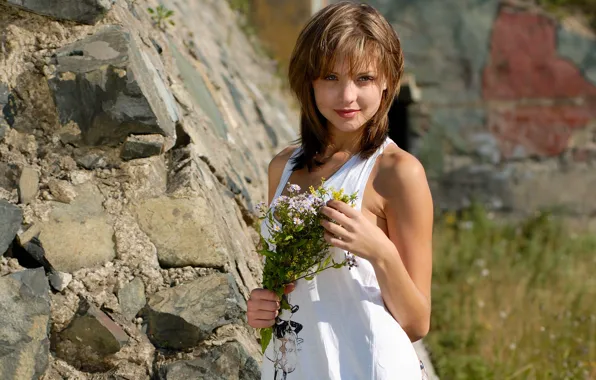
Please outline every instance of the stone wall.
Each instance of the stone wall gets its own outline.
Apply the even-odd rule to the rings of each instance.
[[[475,198],[498,210],[526,213],[545,207],[554,208],[566,215],[583,216],[596,216],[596,92],[596,39],[594,33],[572,18],[559,20],[527,1],[471,0],[426,0],[420,1],[373,0],[368,1],[386,15],[401,36],[406,58],[406,70],[414,75],[422,93],[422,103],[411,110],[415,123],[414,128],[424,136],[419,142],[416,152],[427,164],[430,174],[439,179],[433,196],[440,207],[461,208]]]
[[[258,379],[260,354],[254,331],[243,322],[248,293],[260,280],[261,262],[254,248],[257,236],[253,205],[265,199],[267,165],[273,153],[295,138],[296,115],[281,88],[270,61],[256,53],[224,0],[204,0],[200,2],[164,1],[163,5],[174,14],[158,20],[157,2],[140,0],[0,0],[0,254],[0,304],[2,351],[0,369],[3,379]]]

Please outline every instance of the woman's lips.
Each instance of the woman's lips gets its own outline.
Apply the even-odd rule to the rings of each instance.
[[[355,110],[349,109],[351,110],[335,110],[335,111],[340,117],[348,119],[355,117],[359,110]]]

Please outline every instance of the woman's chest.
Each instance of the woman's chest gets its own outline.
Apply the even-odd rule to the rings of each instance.
[[[376,225],[387,234],[387,223],[384,210],[384,201],[376,187],[380,186],[377,179],[378,171],[375,166],[367,179],[362,197],[361,212],[365,218],[375,225]],[[351,183],[340,186],[335,185],[339,182],[332,171],[324,169],[309,173],[306,169],[293,172],[287,182],[298,185],[303,191],[307,191],[311,186],[315,188],[321,185],[323,178],[330,178],[329,186],[333,187],[337,190],[342,186],[348,194],[360,190],[357,186]],[[288,195],[286,183],[281,195]]]

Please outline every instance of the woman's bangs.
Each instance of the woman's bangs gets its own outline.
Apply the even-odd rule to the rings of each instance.
[[[318,68],[318,70],[313,70],[315,74],[315,79],[324,77],[334,71],[337,62],[343,62],[347,61],[349,66],[349,75],[354,76],[360,73],[374,71],[380,76],[384,75],[384,71],[381,48],[378,43],[369,39],[362,37],[348,37],[339,41],[334,49],[330,49],[324,52],[317,57],[319,61],[314,65],[313,69]]]

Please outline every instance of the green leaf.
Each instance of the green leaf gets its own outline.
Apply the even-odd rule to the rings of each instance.
[[[308,276],[304,277],[305,280],[310,281],[314,279],[314,276]]]
[[[172,10],[168,10],[165,15],[165,17],[169,17],[173,15],[174,13],[174,11]]]
[[[175,26],[175,25],[174,21],[170,20],[169,23],[174,26]]]
[[[148,9],[147,7],[147,9],[150,14],[154,14],[155,13],[154,9],[149,7]]]
[[[261,343],[262,353],[264,353],[268,345],[271,340],[273,331],[271,327],[267,328],[265,328],[261,329],[260,333],[261,339]]]
[[[287,241],[293,239],[293,236],[291,235],[289,235],[285,237],[284,241]]]
[[[285,297],[281,300],[280,304],[280,308],[283,310],[291,310],[291,308]]]

